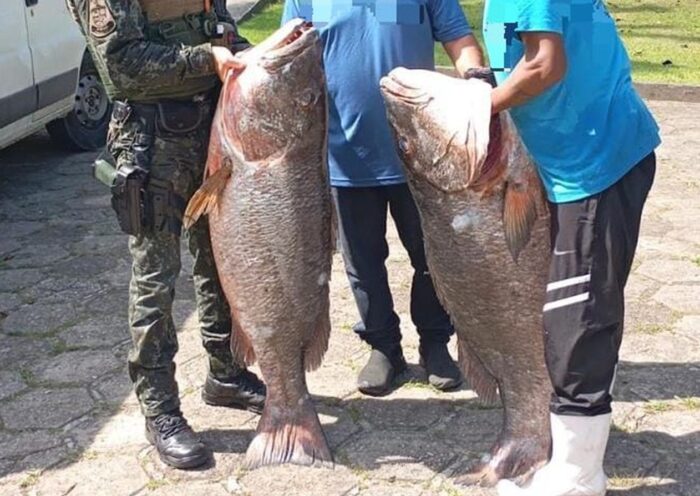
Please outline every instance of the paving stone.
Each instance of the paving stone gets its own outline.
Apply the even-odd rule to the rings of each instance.
[[[676,239],[670,236],[658,237],[644,236],[640,238],[638,246],[637,257],[641,257],[646,259],[653,258],[664,257],[672,259],[690,259],[696,256],[700,253],[700,245],[685,240],[685,236],[681,239]]]
[[[15,433],[0,432],[0,459],[13,458],[19,458],[29,454],[64,445],[61,439],[57,434],[49,433],[45,431],[38,431],[36,432],[25,432],[14,434]]]
[[[184,482],[172,483],[168,481],[156,481],[152,483],[155,489],[147,488],[147,496],[173,496],[174,494],[192,496],[229,496],[230,494],[222,484],[213,482]],[[163,484],[159,487],[157,486]]]
[[[347,464],[354,470],[370,471],[373,478],[388,480],[426,481],[445,468],[456,456],[454,450],[442,440],[433,438],[426,438],[423,432],[407,431],[399,433],[395,432],[370,431],[364,433],[343,447],[337,457],[338,463]]]
[[[449,395],[435,391],[427,385],[419,384],[402,387],[389,396],[382,398],[362,398],[346,402],[349,409],[357,411],[360,416],[374,427],[382,431],[427,428],[437,422],[451,411],[454,405],[449,400]]]
[[[607,473],[618,477],[622,476],[627,477],[638,477],[649,472],[660,461],[660,455],[650,448],[647,444],[640,441],[640,436],[635,434],[629,435],[625,433],[620,433],[612,432],[610,437],[604,465]]]
[[[57,428],[71,420],[79,417],[93,408],[93,401],[85,390],[81,388],[56,389],[40,389],[31,391],[18,397],[0,404],[0,416],[3,420],[6,428],[18,430],[29,429],[44,429]]]
[[[653,299],[659,302],[678,312],[700,314],[700,298],[698,298],[698,288],[693,289],[683,286],[664,286],[654,295]]]
[[[689,260],[674,260],[661,259],[646,261],[638,268],[636,272],[666,284],[681,283],[696,283],[700,282],[700,267]]]
[[[36,269],[9,269],[5,270],[0,270],[0,292],[16,292],[24,288],[34,284],[43,279],[43,275],[41,271]]]
[[[0,333],[0,368],[10,370],[17,371],[44,358],[51,352],[53,348],[49,342],[45,340],[18,336],[8,336]]]
[[[121,405],[126,399],[132,395],[133,391],[133,386],[128,377],[127,370],[119,371],[106,377],[101,378],[92,384],[92,387],[96,389],[101,395],[101,401],[110,405]]]
[[[13,395],[25,389],[27,386],[22,379],[19,373],[15,371],[5,370],[7,371],[0,371],[0,400]]]
[[[34,268],[47,266],[69,256],[69,252],[59,246],[55,246],[31,244],[14,253],[11,259],[6,262],[6,266],[10,268]]]
[[[700,315],[684,315],[675,325],[674,330],[680,333],[684,333],[690,338],[695,340],[700,339]]]
[[[78,273],[81,277],[88,278],[92,277],[112,269],[114,263],[108,257],[97,255],[84,255],[76,257],[54,264],[51,268],[51,272],[55,274],[73,276]]]
[[[10,258],[12,253],[17,251],[17,250],[21,249],[22,245],[20,242],[15,239],[2,238],[4,239],[0,239],[0,267],[2,267],[2,263],[4,259]]]
[[[623,362],[618,369],[617,379],[615,385],[615,396],[628,401],[672,400],[677,397],[700,397],[700,365],[691,363],[642,363]]]
[[[21,298],[18,294],[14,293],[8,293],[4,292],[0,294],[0,313],[5,313],[16,308],[22,304],[23,302]]]
[[[4,237],[15,238],[22,238],[38,231],[46,226],[40,222],[34,222],[20,221],[18,222],[0,222],[0,232],[2,232]]]
[[[71,305],[61,304],[52,304],[36,303],[31,305],[24,305],[9,313],[2,323],[2,328],[3,332],[13,334],[45,334],[53,331],[76,320],[78,315],[75,310]]]
[[[99,456],[93,459],[80,461],[67,467],[50,471],[42,475],[35,489],[37,496],[53,496],[57,495],[84,496],[104,496],[133,494],[147,484],[148,480],[141,469],[135,456],[125,455],[115,455],[113,456]]]
[[[340,496],[345,494],[353,488],[358,482],[357,476],[345,467],[336,464],[335,469],[311,468],[291,466],[267,467],[251,471],[241,478],[240,482],[245,493],[251,496],[288,495],[297,494],[307,496]]]
[[[104,414],[98,417],[89,418],[68,430],[67,434],[74,437],[79,447],[90,452],[132,454],[135,458],[139,452],[148,446],[144,433],[144,418],[140,411],[138,409],[129,411],[119,410],[117,415]]]
[[[384,481],[378,481],[370,480],[363,485],[367,487],[360,489],[358,487],[357,495],[362,496],[425,496],[427,492],[419,486],[399,482],[395,483],[392,483]]]
[[[80,383],[87,384],[98,377],[123,366],[122,362],[118,361],[111,350],[82,350],[65,352],[34,365],[32,371],[37,380],[54,384],[67,383]]]
[[[94,347],[99,347],[112,346],[131,339],[126,318],[117,315],[102,317],[92,317],[61,332],[58,336],[69,346]]]

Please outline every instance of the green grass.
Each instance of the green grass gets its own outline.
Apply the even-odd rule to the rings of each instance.
[[[608,0],[608,6],[618,25],[633,63],[633,76],[636,81],[687,84],[700,84],[700,8],[696,0]],[[258,43],[278,27],[282,12],[282,2],[273,2],[257,14],[241,25],[241,32],[254,43]],[[480,30],[482,19],[483,0],[459,0],[475,30],[477,36],[481,42]],[[449,60],[441,46],[435,46],[438,65],[450,65]],[[664,61],[671,61],[671,65],[664,65]]]

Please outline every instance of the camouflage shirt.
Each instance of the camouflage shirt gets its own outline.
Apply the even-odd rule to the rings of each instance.
[[[148,36],[149,24],[138,0],[66,0],[69,9],[86,37],[88,47],[111,99],[130,98],[138,101],[141,97],[147,98],[156,88],[172,88],[174,92],[187,94],[190,87],[199,88],[201,84],[193,84],[193,80],[209,79],[212,87],[217,80],[212,52],[212,44],[203,38],[199,44],[169,43]],[[225,0],[213,0],[212,5],[218,20],[235,26],[235,22],[226,8]],[[236,32],[235,47],[246,47],[248,42]]]

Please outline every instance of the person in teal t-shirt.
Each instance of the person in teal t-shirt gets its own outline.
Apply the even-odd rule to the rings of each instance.
[[[537,165],[552,206],[553,248],[544,314],[546,360],[553,386],[551,409],[553,448],[550,462],[537,472],[526,487],[520,488],[510,481],[500,481],[498,488],[500,496],[604,496],[607,482],[602,466],[610,427],[611,397],[623,329],[625,284],[630,271],[638,239],[641,214],[655,175],[655,149],[660,143],[658,126],[632,85],[628,56],[605,4],[600,0],[486,0],[483,32],[491,67],[499,84],[492,92],[492,113],[509,110],[525,144]]]
[[[446,347],[453,331],[450,319],[438,301],[427,266],[420,220],[395,148],[379,87],[380,79],[398,66],[433,70],[435,66],[434,53],[435,42],[441,43],[460,73],[484,64],[482,54],[457,0],[285,0],[283,22],[298,17],[311,21],[320,31],[324,44],[323,55],[328,87],[329,113],[328,158],[333,198],[339,220],[339,231],[346,272],[362,319],[353,329],[372,349],[368,363],[358,374],[358,389],[365,394],[382,395],[390,392],[394,377],[407,367],[402,350],[399,318],[394,309],[385,263],[389,250],[386,240],[387,214],[391,213],[402,243],[409,255],[414,272],[411,290],[411,316],[420,336],[420,356],[431,384],[444,391],[460,386],[461,376]]]

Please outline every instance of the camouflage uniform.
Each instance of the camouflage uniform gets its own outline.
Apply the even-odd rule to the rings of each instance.
[[[129,357],[129,372],[144,414],[151,417],[180,408],[173,358],[179,348],[172,313],[176,280],[181,269],[180,250],[180,219],[186,203],[201,184],[206,158],[210,126],[219,85],[214,66],[210,41],[202,32],[206,22],[210,27],[218,21],[229,23],[235,36],[227,40],[234,52],[249,45],[235,33],[235,25],[222,0],[212,1],[214,12],[189,15],[186,23],[150,23],[146,6],[155,0],[67,0],[69,7],[85,33],[89,49],[111,99],[116,102],[108,134],[107,150],[118,168],[125,165],[144,164],[149,171],[149,182],[158,179],[170,183],[175,201],[171,206],[172,214],[169,219],[137,236],[130,236],[129,247],[133,261],[129,297],[129,322],[134,345]],[[213,258],[206,219],[202,219],[189,230],[188,245],[194,259],[194,281],[202,340],[208,354],[211,374],[223,381],[243,370],[235,363],[230,351],[231,323],[230,311],[220,286]],[[164,26],[172,31],[172,25],[183,27],[174,40],[163,39]],[[159,106],[164,101],[170,102],[169,106]]]

